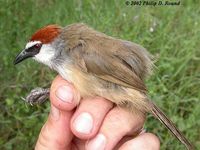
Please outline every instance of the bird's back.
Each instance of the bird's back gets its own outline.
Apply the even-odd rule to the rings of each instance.
[[[82,96],[96,96],[96,95],[104,97],[110,100],[119,105],[136,109],[144,113],[147,108],[146,93],[146,88],[143,80],[145,76],[149,71],[152,65],[151,61],[150,56],[146,50],[142,47],[136,44],[131,42],[118,39],[108,36],[103,33],[96,31],[89,27],[84,24],[74,24],[63,28],[62,37],[66,44],[67,47],[66,52],[69,56],[73,63],[73,66],[65,65],[66,70],[70,70],[66,76],[70,76],[71,80],[75,86],[81,93]]]

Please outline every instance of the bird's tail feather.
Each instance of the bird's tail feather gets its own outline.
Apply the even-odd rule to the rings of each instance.
[[[169,130],[179,141],[185,145],[188,150],[193,150],[194,148],[193,146],[186,138],[179,130],[169,118],[157,107],[154,103],[150,101],[151,105],[151,113],[159,120],[160,120],[161,123],[164,124],[167,129],[169,129]]]

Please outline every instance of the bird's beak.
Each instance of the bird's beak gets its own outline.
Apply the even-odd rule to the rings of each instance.
[[[17,55],[14,61],[14,63],[15,65],[30,57],[32,57],[36,54],[33,52],[27,51],[27,49],[24,49],[22,52]]]

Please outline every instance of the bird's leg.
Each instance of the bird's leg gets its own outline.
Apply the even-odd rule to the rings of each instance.
[[[31,91],[24,100],[32,105],[39,104],[40,104],[46,101],[49,97],[50,89],[48,88],[44,89],[46,88],[42,88],[38,87],[32,90]]]

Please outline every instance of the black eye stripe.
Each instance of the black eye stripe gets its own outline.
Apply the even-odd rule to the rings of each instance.
[[[31,47],[30,47],[27,49],[26,50],[27,52],[31,52],[35,51],[35,47],[33,46]]]
[[[28,48],[27,50],[26,48],[26,52],[39,52],[42,45],[43,44],[35,44],[37,45],[33,45],[33,46]]]

